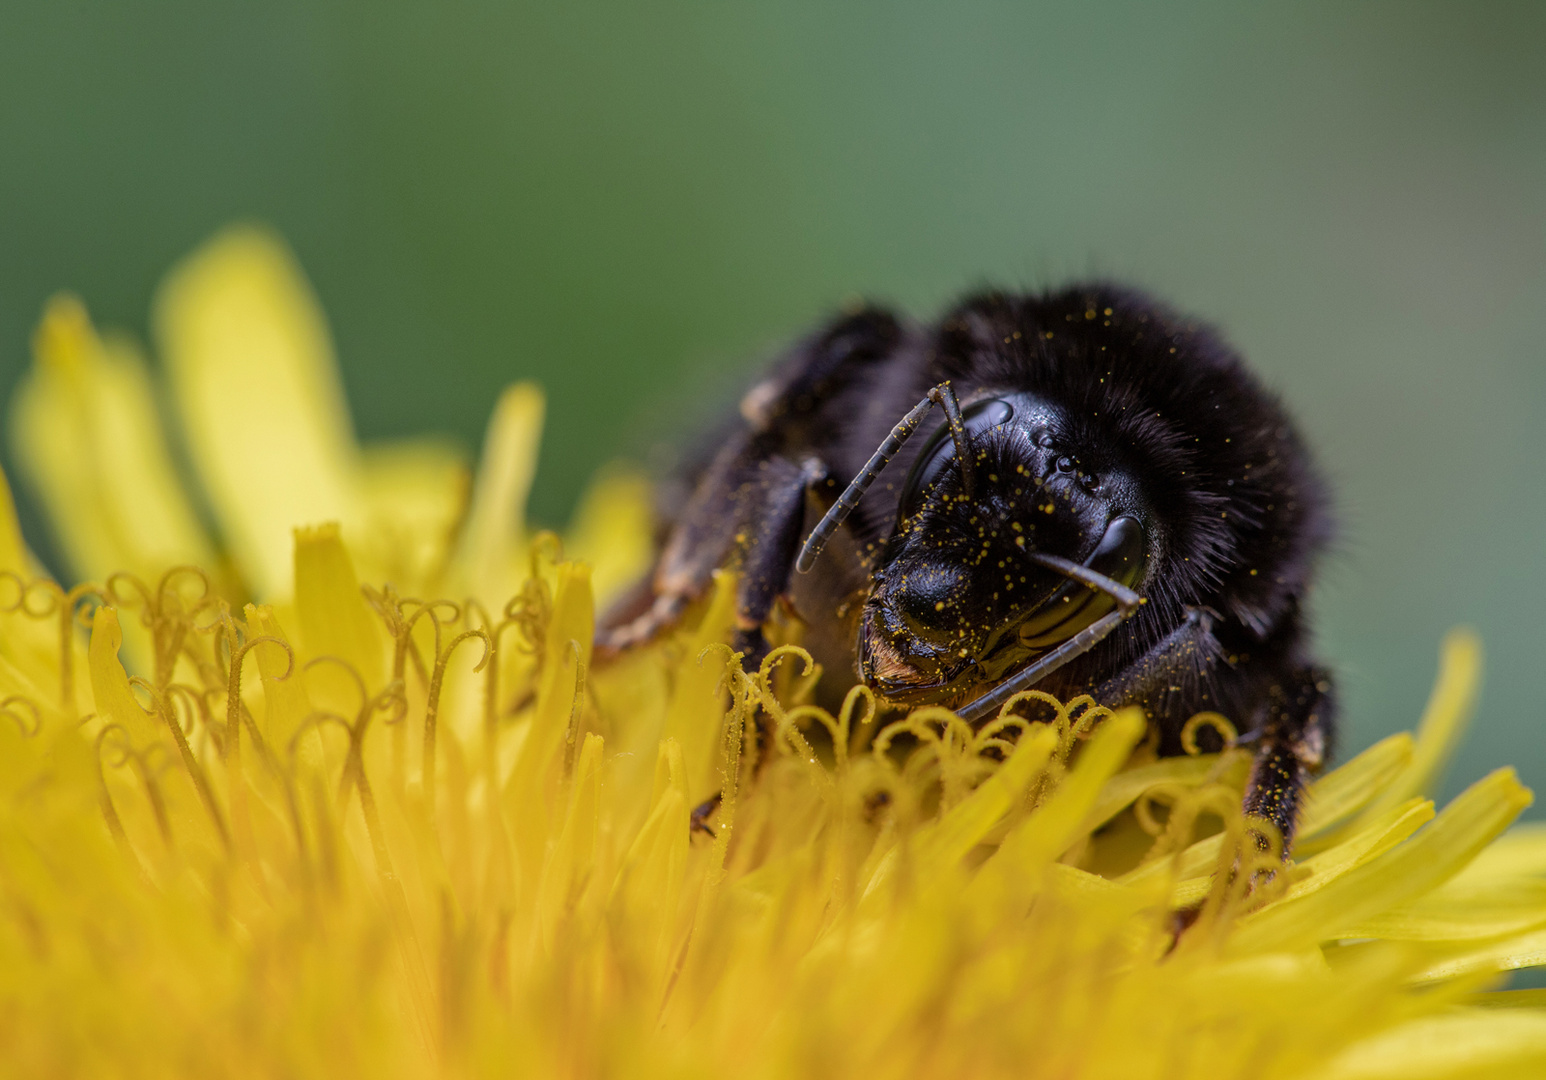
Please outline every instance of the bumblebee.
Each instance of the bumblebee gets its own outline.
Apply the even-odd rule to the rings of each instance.
[[[752,666],[769,650],[763,627],[780,600],[806,624],[804,644],[825,667],[825,693],[837,696],[858,680],[897,705],[940,704],[975,722],[993,715],[1014,693],[1035,687],[1065,700],[1087,693],[1105,707],[1140,705],[1157,733],[1160,754],[1180,754],[1185,721],[1204,709],[1226,715],[1256,754],[1243,809],[1271,820],[1290,843],[1304,783],[1328,755],[1335,719],[1333,681],[1310,655],[1303,607],[1313,568],[1329,534],[1326,491],[1285,409],[1213,330],[1130,290],[1098,283],[1039,294],[986,293],[968,298],[933,325],[910,325],[880,306],[853,310],[795,346],[747,394],[711,452],[683,472],[653,574],[601,624],[597,642],[605,652],[631,648],[674,625],[722,566],[738,567],[736,646]]]

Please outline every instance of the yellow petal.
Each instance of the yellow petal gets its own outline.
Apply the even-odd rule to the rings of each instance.
[[[1193,787],[1206,781],[1218,766],[1218,755],[1209,754],[1196,757],[1174,757],[1162,759],[1122,771],[1111,778],[1102,789],[1092,812],[1093,827],[1105,823],[1155,785],[1163,783]]]
[[[973,894],[989,895],[1006,893],[1062,854],[1078,837],[1090,817],[1104,786],[1126,759],[1148,726],[1140,709],[1124,709],[1104,720],[1083,748],[1072,772],[1036,812],[1009,832],[997,852],[987,860],[970,887]]]
[[[1519,934],[1546,923],[1546,825],[1533,823],[1516,827],[1492,843],[1458,874],[1426,895],[1358,924],[1353,930],[1359,936],[1432,941],[1460,941]]]
[[[1373,801],[1365,812],[1366,817],[1415,795],[1431,796],[1468,725],[1476,704],[1482,672],[1482,649],[1480,640],[1473,630],[1461,628],[1447,634],[1441,647],[1439,672],[1417,731],[1417,739],[1412,760],[1405,772]]]
[[[1349,938],[1373,938],[1415,941],[1463,941],[1515,935],[1546,925],[1546,882],[1513,882],[1507,887],[1494,886],[1483,890],[1452,888],[1450,882],[1412,903],[1393,908],[1349,927],[1345,932]]]
[[[1466,868],[1459,879],[1478,888],[1502,881],[1524,877],[1546,877],[1546,822],[1531,822],[1515,826],[1478,855]]]
[[[141,745],[157,737],[158,733],[154,723],[136,701],[123,666],[117,655],[122,642],[122,633],[116,610],[104,604],[94,612],[89,651],[90,676],[96,711],[103,720],[115,722],[123,727],[135,745]]]
[[[537,917],[544,946],[551,950],[555,931],[561,920],[573,912],[592,872],[599,819],[599,792],[604,744],[601,735],[587,734],[576,764],[570,798],[562,827],[544,870],[537,900]]]
[[[188,563],[211,565],[212,550],[178,480],[160,425],[148,373],[131,346],[121,340],[101,341],[97,336],[81,303],[73,297],[59,296],[49,303],[34,340],[35,364],[19,388],[13,405],[12,432],[18,460],[38,493],[72,569],[79,578],[101,581],[114,571],[130,571],[151,582],[170,566]]]
[[[445,441],[425,439],[367,446],[363,452],[362,493],[364,521],[358,539],[351,535],[350,546],[359,559],[361,572],[365,580],[394,583],[402,595],[437,595],[444,587],[443,579],[458,525],[467,511],[471,480],[470,469],[461,450]]]
[[[336,523],[294,530],[294,560],[295,604],[303,650],[308,659],[329,655],[343,659],[362,677],[367,694],[375,694],[385,687],[387,664],[385,631],[365,601],[350,557],[343,544]],[[346,715],[351,715],[359,703],[352,703]]]
[[[565,538],[565,549],[568,557],[589,563],[593,567],[592,580],[598,608],[605,609],[609,599],[622,589],[636,581],[649,569],[652,556],[653,511],[652,488],[647,478],[639,472],[615,467],[602,472],[586,491]]]
[[[1440,951],[1438,955],[1412,976],[1414,981],[1441,981],[1483,972],[1488,973],[1546,966],[1546,929],[1536,928],[1520,934],[1513,934],[1480,944],[1467,943],[1459,947]]]
[[[664,978],[689,847],[689,810],[679,748],[669,739],[660,745],[657,772],[659,782],[649,814],[622,860],[608,900],[609,913],[629,930],[635,957],[643,962],[655,983]]]
[[[59,634],[56,621],[35,619],[21,611],[0,610],[0,681],[5,694],[19,694],[43,707],[57,703],[60,695],[58,670],[60,655]],[[4,473],[0,470],[0,573],[13,573],[24,582],[39,577],[39,570],[22,537],[10,491]],[[18,581],[8,580],[0,584],[0,605],[9,605],[17,599]]]
[[[1500,769],[1467,789],[1413,839],[1361,865],[1310,894],[1278,903],[1246,918],[1229,944],[1237,952],[1308,946],[1340,935],[1343,931],[1414,896],[1420,896],[1455,874],[1511,823],[1533,799],[1511,769]]]
[[[1459,1080],[1463,1078],[1539,1077],[1546,1074],[1546,1015],[1519,1010],[1481,1012],[1469,1010],[1409,1022],[1362,1041],[1335,1058],[1318,1076],[1323,1080]]]
[[[9,483],[4,473],[0,469],[0,571],[10,570],[25,578],[30,577],[33,560],[24,542],[16,516],[15,507]]]
[[[1393,779],[1404,774],[1409,768],[1414,754],[1414,741],[1409,733],[1401,732],[1381,740],[1351,760],[1315,780],[1308,788],[1295,847],[1296,852],[1306,855],[1340,841],[1348,830],[1336,830],[1332,827],[1380,796]],[[1389,806],[1401,800],[1390,800]]]
[[[532,875],[540,864],[550,813],[550,801],[558,757],[574,718],[581,679],[590,666],[593,620],[588,568],[582,564],[560,563],[553,612],[544,643],[544,662],[535,705],[518,755],[506,787],[511,818],[522,825],[515,835],[523,875]]]
[[[715,571],[714,590],[703,618],[697,629],[689,635],[675,671],[674,688],[662,732],[682,747],[692,797],[706,797],[719,790],[726,779],[723,775],[721,695],[716,692],[724,676],[724,666],[719,656],[704,656],[704,650],[714,643],[726,640],[733,625],[737,576],[730,571]]]
[[[915,840],[915,857],[924,865],[951,865],[965,857],[1021,799],[1032,780],[1045,767],[1058,743],[1058,731],[1043,724],[1018,741],[1008,761],[964,799],[934,822],[920,830]]]
[[[222,232],[172,270],[155,300],[155,326],[190,454],[238,567],[259,597],[286,597],[290,586],[291,530],[298,526],[327,519],[359,524],[359,457],[335,365],[331,340],[321,310],[290,252],[270,232],[238,226]]]
[[[313,712],[298,654],[292,651],[288,658],[281,648],[260,644],[254,650],[263,690],[264,708],[261,715],[264,738],[282,755],[290,754],[296,733]],[[270,606],[248,604],[244,612],[251,637],[272,637],[288,644],[289,640]],[[315,735],[301,740],[292,748],[296,758],[311,769],[321,766],[321,738]]]
[[[542,429],[543,395],[532,383],[511,385],[501,394],[489,423],[466,526],[463,531],[458,554],[465,587],[491,607],[500,606],[513,593],[517,580],[519,547],[523,541],[525,505],[535,470]]]
[[[1402,804],[1389,808],[1339,844],[1317,853],[1296,863],[1295,882],[1289,894],[1290,898],[1305,895],[1323,887],[1354,868],[1382,854],[1409,837],[1435,816],[1433,803],[1429,800],[1413,798]]]

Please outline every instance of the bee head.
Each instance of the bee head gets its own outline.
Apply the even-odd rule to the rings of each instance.
[[[897,528],[887,543],[860,621],[858,653],[862,677],[885,696],[907,702],[957,704],[1078,633],[1114,606],[1110,597],[1035,561],[1038,553],[1076,562],[1129,587],[1140,581],[1148,557],[1147,514],[1137,483],[1114,462],[1099,460],[1067,442],[1057,409],[1027,393],[988,397],[964,408],[975,474],[971,496],[952,441],[941,431],[924,444],[904,487]]]

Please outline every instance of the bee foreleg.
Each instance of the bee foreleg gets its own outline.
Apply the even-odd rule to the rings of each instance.
[[[762,628],[779,596],[786,592],[800,542],[800,535],[805,516],[807,491],[827,478],[827,469],[818,459],[808,458],[799,466],[785,458],[775,457],[760,463],[755,483],[759,488],[751,504],[754,509],[742,535],[741,573],[736,594],[736,629],[733,647],[743,653],[743,667],[749,671],[760,664],[770,649]]]

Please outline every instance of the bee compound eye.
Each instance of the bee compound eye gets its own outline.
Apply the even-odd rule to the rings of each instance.
[[[1114,606],[1115,597],[1070,579],[1061,586],[1020,625],[1017,635],[1022,646],[1042,649],[1055,647],[1090,625]],[[1145,531],[1138,519],[1130,515],[1122,515],[1110,522],[1096,548],[1082,564],[1087,568],[1119,585],[1132,588],[1142,576],[1147,557]]]

